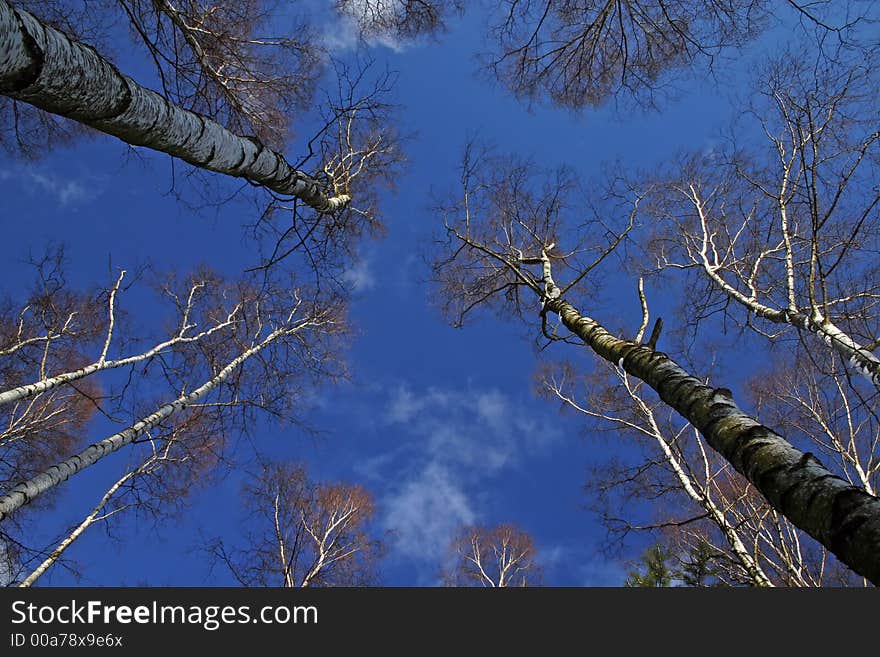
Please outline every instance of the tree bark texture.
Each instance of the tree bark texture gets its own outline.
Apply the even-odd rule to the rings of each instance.
[[[281,154],[264,146],[254,138],[236,135],[211,119],[182,108],[124,75],[111,63],[90,47],[73,41],[63,33],[41,23],[28,12],[14,8],[5,0],[0,0],[0,93],[50,112],[75,120],[134,145],[147,147],[179,158],[194,166],[249,180],[282,195],[295,197],[319,212],[332,212],[344,207],[350,200],[349,195],[329,196],[320,181],[291,166]]]
[[[142,436],[169,416],[197,402],[226,379],[249,358],[262,350],[278,337],[287,333],[291,333],[294,329],[278,329],[272,333],[263,341],[240,354],[209,380],[199,387],[160,407],[155,411],[122,431],[93,444],[81,452],[16,486],[0,497],[0,521],[5,519],[14,512],[40,495],[108,455],[113,453]]]
[[[547,299],[545,310],[558,314],[565,326],[584,341],[596,354],[649,384],[664,402],[681,414],[702,434],[710,445],[723,456],[762,493],[772,506],[836,555],[841,561],[876,585],[880,585],[880,499],[853,485],[831,472],[810,452],[801,452],[772,430],[744,413],[734,402],[728,389],[709,387],[687,372],[665,354],[650,347],[615,337],[594,320],[583,315],[563,298]]]

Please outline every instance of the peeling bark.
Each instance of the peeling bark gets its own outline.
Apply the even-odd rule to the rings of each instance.
[[[296,197],[319,212],[332,212],[345,207],[351,199],[348,195],[329,196],[319,181],[290,165],[281,154],[264,146],[254,138],[236,135],[209,118],[181,108],[126,76],[90,47],[73,41],[64,34],[41,23],[28,12],[11,7],[6,0],[0,0],[0,93],[50,112],[75,120],[133,145],[147,147],[179,158],[194,166],[248,180],[282,195]]]
[[[697,428],[711,446],[722,455],[759,490],[773,507],[835,554],[841,561],[876,585],[880,585],[880,499],[849,483],[831,472],[810,452],[801,452],[772,430],[744,413],[733,401],[729,390],[712,388],[688,373],[665,354],[649,347],[615,337],[594,320],[581,314],[574,306],[560,298],[545,300],[545,311],[556,313],[568,329],[583,340],[596,354],[650,385],[664,401]]]

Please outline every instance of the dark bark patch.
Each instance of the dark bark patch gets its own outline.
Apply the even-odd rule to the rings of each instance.
[[[823,487],[814,485],[812,490],[805,503],[806,508],[809,509],[813,506],[817,498],[828,490]],[[843,481],[840,477],[830,473],[821,475],[812,479],[811,483],[815,484],[832,479]]]
[[[736,468],[745,472],[753,472],[753,464],[760,450],[775,443],[768,435],[768,429],[761,424],[738,432],[736,444],[729,457]],[[778,466],[761,468],[758,473],[760,479],[755,482],[760,489],[766,489],[769,483],[768,478],[774,476],[774,471],[778,472],[787,468],[787,464],[782,464]]]
[[[16,93],[22,91],[36,82],[42,71],[45,59],[44,53],[37,42],[27,30],[17,10],[12,8],[16,22],[30,60],[26,68],[14,79],[0,87],[0,91]]]
[[[880,566],[877,559],[877,550],[880,546],[873,546],[873,553],[871,546],[854,545],[854,539],[859,530],[870,518],[869,513],[860,509],[870,496],[863,490],[850,486],[835,495],[831,510],[831,524],[828,540],[828,547],[845,563],[853,567],[857,564],[863,568],[854,567],[857,571],[864,575],[876,585],[880,585]]]

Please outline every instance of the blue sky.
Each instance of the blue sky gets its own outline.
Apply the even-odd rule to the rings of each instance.
[[[472,10],[434,43],[374,45],[371,55],[398,75],[395,95],[404,129],[414,135],[406,147],[409,164],[398,183],[398,193],[383,199],[388,236],[361,244],[359,258],[343,276],[354,292],[350,315],[356,331],[347,355],[352,381],[316,391],[307,420],[321,432],[309,437],[294,427],[260,426],[255,439],[275,457],[305,461],[315,479],[357,481],[375,493],[378,511],[376,531],[390,531],[381,580],[388,585],[434,585],[450,533],[460,524],[514,522],[534,535],[549,585],[620,585],[639,544],[616,556],[600,552],[604,531],[590,512],[582,488],[590,468],[616,450],[612,440],[592,440],[583,435],[582,422],[532,393],[536,351],[521,325],[485,316],[463,330],[450,328],[432,303],[425,258],[439,225],[430,211],[433,198],[455,190],[463,144],[473,133],[507,151],[532,156],[544,166],[570,165],[583,182],[599,175],[601,164],[621,160],[634,167],[651,167],[683,150],[708,150],[731,116],[724,79],[718,87],[705,79],[683,85],[681,97],[658,113],[615,113],[607,108],[577,114],[546,107],[526,108],[505,91],[477,76],[474,53],[483,46],[482,17]],[[253,206],[237,200],[215,210],[195,211],[170,193],[170,163],[167,157],[138,150],[136,155],[111,138],[99,135],[60,148],[33,163],[0,158],[0,190],[7,257],[0,263],[1,291],[13,296],[30,274],[23,262],[29,250],[40,252],[49,240],[65,244],[72,285],[105,284],[119,267],[133,270],[148,260],[159,269],[189,267],[205,262],[231,275],[257,263],[259,257],[242,226],[255,220]],[[241,519],[240,478],[233,474],[195,492],[183,518],[157,526],[127,519],[108,532],[93,527],[68,554],[80,568],[81,578],[57,567],[42,582],[55,585],[222,585],[235,583],[220,567],[212,569],[198,546],[203,537],[220,536],[233,543]],[[125,461],[121,455],[67,483],[46,523],[72,521],[88,511]],[[634,280],[607,283],[596,316],[614,326],[636,327],[638,310]],[[145,81],[148,69],[121,45],[119,59],[122,69]],[[658,309],[675,305],[678,290],[649,290]],[[182,175],[177,188],[185,199],[197,199]],[[347,56],[346,39],[333,44],[339,56]],[[235,189],[235,181],[218,181],[221,189]],[[89,439],[103,437],[98,426]]]

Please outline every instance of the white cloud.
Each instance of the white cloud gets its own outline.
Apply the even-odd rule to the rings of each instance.
[[[464,524],[472,524],[477,517],[468,498],[460,483],[449,470],[435,463],[430,463],[417,476],[407,481],[384,501],[386,527],[393,532],[395,547],[402,555],[422,561],[436,561],[442,557],[456,529]]]
[[[406,386],[398,386],[393,393],[386,416],[389,423],[407,423],[411,421],[418,415],[430,407],[436,409],[448,407],[451,398],[451,394],[432,388],[428,389],[424,394],[417,396]]]
[[[352,292],[357,293],[367,291],[375,287],[376,282],[368,261],[362,259],[354,264],[353,266],[343,272],[342,278],[351,288]]]
[[[407,425],[426,457],[450,466],[464,468],[479,476],[491,475],[506,467],[520,463],[526,453],[541,450],[560,438],[560,433],[554,426],[538,424],[522,409],[497,390],[475,391],[444,391],[431,388],[418,395],[405,385],[394,390],[385,416],[389,423]]]
[[[324,46],[331,52],[336,53],[351,51],[356,48],[362,36],[368,45],[385,47],[397,52],[403,51],[407,45],[390,31],[382,27],[383,17],[392,19],[403,11],[402,0],[352,0],[335,20],[325,28],[323,35]]]
[[[479,417],[483,420],[491,427],[497,431],[506,427],[511,416],[506,400],[498,391],[492,390],[485,393],[479,394],[476,401],[476,406]]]
[[[628,575],[628,570],[619,562],[606,560],[595,559],[585,562],[581,562],[576,568],[581,578],[581,585],[585,587],[619,587],[623,585]]]
[[[588,547],[582,544],[556,544],[545,547],[539,546],[538,551],[539,561],[550,579],[572,582],[576,585],[587,587],[617,587],[622,586],[629,572],[619,560],[610,560],[602,557],[597,549]]]
[[[390,434],[400,437],[400,443],[383,456],[382,461],[370,464],[371,475],[378,481],[392,477],[403,483],[386,493],[380,507],[385,508],[384,525],[395,532],[395,546],[402,556],[428,562],[441,557],[458,526],[475,522],[480,514],[472,500],[479,500],[487,488],[487,479],[502,476],[511,469],[522,464],[561,437],[561,432],[551,425],[542,425],[532,419],[522,407],[497,390],[442,390],[430,387],[418,393],[405,385],[391,391],[383,421],[395,429]]]
[[[0,181],[8,181],[31,194],[47,195],[63,207],[89,200],[95,194],[83,182],[65,178],[49,172],[38,170],[32,166],[23,165],[13,170],[7,169],[0,170]]]

